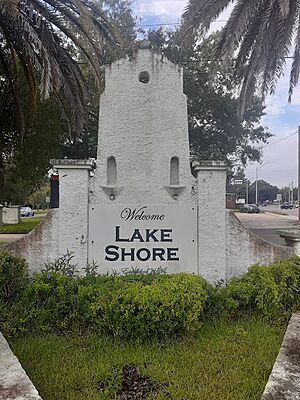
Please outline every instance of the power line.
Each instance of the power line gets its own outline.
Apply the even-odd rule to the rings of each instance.
[[[263,148],[264,148],[275,144],[279,142],[287,139],[292,136],[297,134],[299,132],[297,131],[294,132],[286,136],[275,141],[271,143],[269,143],[263,146],[260,147]]]
[[[180,25],[183,23],[179,22],[171,22],[169,23],[162,23],[146,24],[138,24],[139,27],[143,27],[160,26],[171,26]],[[229,21],[227,20],[217,20],[215,21],[210,22],[212,23],[221,23]]]

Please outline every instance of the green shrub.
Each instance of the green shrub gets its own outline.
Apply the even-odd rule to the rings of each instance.
[[[249,268],[248,272],[239,278],[235,278],[231,280],[223,291],[222,295],[224,302],[224,307],[227,312],[232,313],[239,313],[247,311],[252,312],[257,312],[268,318],[276,318],[288,315],[292,311],[300,306],[300,258],[293,257],[289,259],[278,261],[268,266],[255,265]]]
[[[145,339],[192,332],[198,329],[204,318],[224,316],[235,317],[247,313],[257,313],[270,319],[287,318],[292,311],[300,308],[300,258],[296,257],[276,262],[269,266],[254,265],[241,277],[232,279],[226,287],[214,287],[198,276],[184,273],[166,275],[155,273],[145,275],[131,274],[124,276],[98,276],[92,267],[86,277],[78,277],[74,275],[75,266],[64,259],[48,266],[44,272],[35,274],[31,279],[27,280],[27,269],[24,261],[7,253],[0,253],[0,329],[11,335],[21,335],[27,332],[65,332],[92,329],[119,337],[133,337]]]
[[[59,272],[43,273],[34,274],[32,279],[25,288],[22,298],[23,306],[27,308],[27,314],[31,316],[26,322],[29,330],[40,331],[46,332],[54,329],[59,331],[64,330],[71,329],[76,319],[76,310],[78,286],[78,279],[69,277]]]
[[[125,280],[121,281],[126,283],[124,287],[116,288],[112,291],[100,290],[93,293],[94,298],[91,302],[89,308],[89,315],[102,331],[106,331],[120,337],[137,337],[141,338],[162,337],[174,334],[181,334],[187,332],[194,331],[199,328],[204,304],[207,297],[207,293],[202,279],[196,276],[181,273],[178,274],[155,278],[148,284],[137,281],[129,282]],[[79,302],[83,299],[80,297]]]
[[[64,275],[60,272],[45,272],[35,274],[24,290],[20,301],[12,305],[5,323],[2,320],[2,327],[12,335],[33,332],[68,331],[72,330],[93,329],[120,337],[137,337],[141,338],[162,337],[194,331],[200,326],[203,309],[207,296],[204,281],[199,277],[187,274],[142,276],[131,276],[117,277],[105,276],[93,277],[92,283],[89,277],[73,277]]]
[[[10,254],[6,252],[1,252],[0,255],[0,301],[9,301],[18,296],[25,285],[27,280],[27,266],[26,261],[18,257],[15,257]]]

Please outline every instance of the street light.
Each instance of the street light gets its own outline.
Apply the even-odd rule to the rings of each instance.
[[[256,167],[256,178],[255,193],[256,193],[255,198],[255,203],[258,204],[258,170],[264,166],[272,162],[269,161],[267,162],[266,162],[262,164],[261,165]]]

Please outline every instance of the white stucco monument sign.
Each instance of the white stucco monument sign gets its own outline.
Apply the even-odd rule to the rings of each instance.
[[[68,251],[74,254],[72,261],[76,262],[77,269],[84,268],[87,263],[97,262],[99,273],[123,273],[130,269],[145,271],[161,269],[169,273],[188,272],[202,275],[211,281],[226,280],[225,195],[225,184],[226,166],[221,162],[197,163],[193,176],[191,171],[188,132],[187,99],[183,91],[183,69],[169,61],[166,57],[151,50],[147,44],[143,43],[131,56],[115,62],[105,70],[105,89],[100,98],[97,160],[51,160],[52,167],[59,174],[59,208],[53,210],[45,222],[49,226],[25,248],[17,249],[29,260],[31,271],[40,270],[45,262],[53,261]]]
[[[292,254],[288,249],[260,242],[242,229],[236,220],[229,217],[225,207],[226,164],[219,161],[204,161],[195,163],[191,172],[188,132],[187,99],[183,92],[183,73],[181,68],[168,60],[164,55],[155,53],[144,45],[129,58],[120,60],[107,67],[105,73],[105,89],[100,98],[99,126],[97,160],[51,160],[52,165],[59,175],[59,208],[52,210],[41,225],[29,235],[9,247],[11,251],[27,259],[31,272],[40,271],[46,262],[52,262],[68,252],[73,253],[77,269],[83,271],[87,263],[97,262],[99,274],[116,272],[121,274],[133,268],[141,272],[162,269],[168,272],[187,272],[199,274],[211,282],[225,282],[231,277],[245,271],[251,263],[273,259]]]

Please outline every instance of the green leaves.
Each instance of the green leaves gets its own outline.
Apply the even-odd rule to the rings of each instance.
[[[281,260],[269,266],[262,266],[256,265],[252,266],[246,274],[239,278],[234,278],[228,285],[223,294],[228,312],[239,313],[247,311],[252,312],[256,312],[270,319],[276,319],[288,316],[294,310],[299,308],[300,304],[300,259],[297,257],[293,257],[287,260]]]
[[[240,98],[239,109],[242,116],[255,94],[256,84],[263,98],[266,94],[274,92],[278,79],[282,76],[286,58],[290,55],[295,30],[298,31],[295,41],[295,47],[290,78],[289,101],[299,77],[299,46],[300,0],[259,0],[255,1],[243,0],[237,0],[230,16],[223,30],[218,44],[215,49],[214,58],[222,59],[225,65],[230,57],[236,57],[236,62],[234,66],[234,83],[240,87]],[[211,24],[232,1],[228,0],[190,0],[186,11],[183,16],[185,27],[201,33],[208,31]]]
[[[7,302],[11,301],[19,296],[23,288],[26,284],[27,278],[27,266],[26,261],[18,257],[15,257],[8,253],[4,252],[0,254],[0,302]]]

